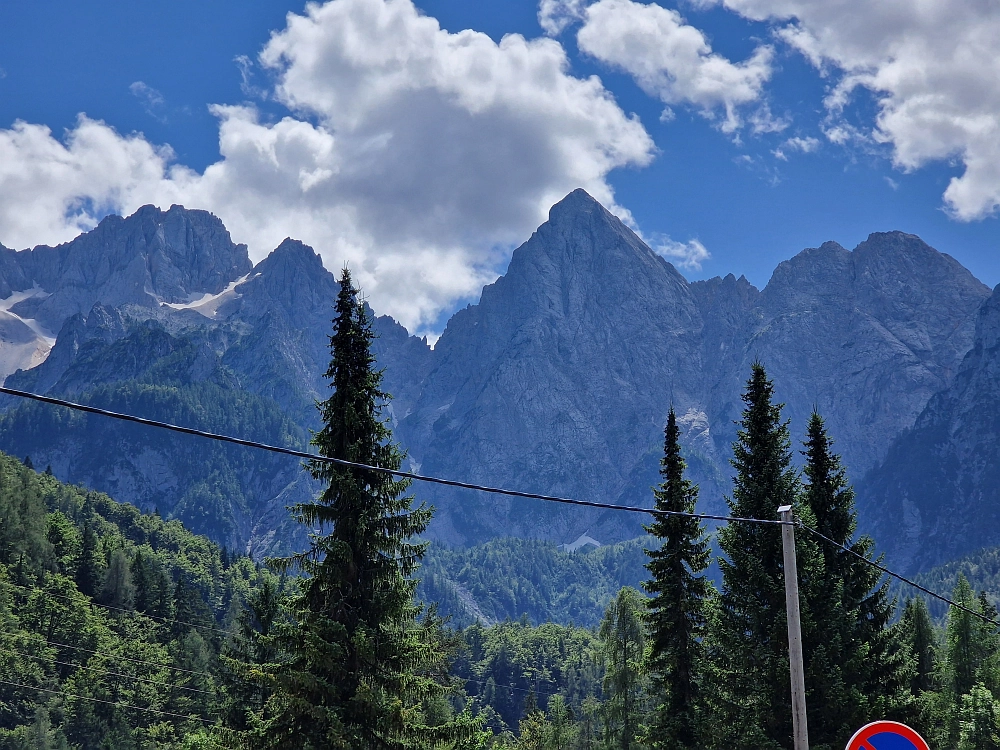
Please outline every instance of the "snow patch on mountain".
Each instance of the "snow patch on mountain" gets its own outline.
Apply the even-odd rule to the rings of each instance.
[[[49,296],[36,285],[28,290],[14,292],[6,298],[0,301],[0,382],[18,369],[28,369],[36,366],[45,360],[55,342],[55,336],[37,321],[30,318],[23,318],[11,310],[16,304],[33,297],[43,298]]]
[[[227,302],[240,298],[242,294],[236,288],[245,282],[251,277],[247,274],[228,284],[224,290],[216,294],[204,293],[191,295],[188,301],[181,303],[174,303],[164,302],[163,305],[175,310],[192,310],[209,319],[214,320],[218,317],[220,307]]]

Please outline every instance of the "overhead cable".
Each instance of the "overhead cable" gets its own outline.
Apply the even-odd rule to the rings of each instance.
[[[85,665],[62,661],[54,659],[50,660],[43,656],[28,653],[14,649],[0,647],[1,650],[11,654],[46,662],[116,677],[121,677],[144,683],[175,689],[211,695],[215,695],[215,691],[208,691],[195,688],[185,687],[164,682],[151,680],[132,675],[105,670]]]
[[[136,611],[136,610],[102,604],[88,598],[88,604],[105,609],[130,614],[136,614],[166,623],[173,623],[189,627],[214,631],[226,635],[231,635],[230,631],[212,626],[206,625],[201,625]],[[31,587],[7,581],[8,585],[30,591],[35,590],[43,590],[48,596],[72,602],[74,598],[52,592],[39,586],[35,586]]]
[[[205,431],[144,418],[69,401],[0,386],[0,393],[11,395],[107,417],[205,438],[320,462],[331,463],[345,467],[382,473],[413,480],[508,496],[603,509],[664,516],[681,516],[726,522],[738,521],[766,525],[783,525],[790,522],[768,519],[742,518],[708,514],[698,514],[605,503],[500,488],[441,478],[340,459]]]
[[[122,708],[172,717],[187,720],[194,720],[209,724],[215,723],[213,721],[194,715],[186,715],[128,704],[118,701],[112,701],[55,690],[29,685],[22,684],[0,679],[0,683],[14,687],[44,692],[61,696],[111,705]]]
[[[883,573],[928,595],[950,606],[967,613],[989,624],[1000,627],[1000,621],[994,620],[983,614],[933,591],[863,555],[851,548],[828,537],[799,521],[796,525],[827,543],[847,552]]]
[[[998,627],[1000,623],[926,588],[806,526],[799,521],[787,521],[663,510],[613,504],[526,492],[475,484],[360,463],[200,430],[135,416],[52,397],[0,386],[1,393],[125,421],[300,458],[312,461],[324,462],[357,469],[382,473],[413,480],[508,496],[579,506],[646,514],[656,516],[678,516],[731,523],[735,522],[777,526],[794,524],[814,534],[819,538],[856,556],[869,565],[945,603]]]

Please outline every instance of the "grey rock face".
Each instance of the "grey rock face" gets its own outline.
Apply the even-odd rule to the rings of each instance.
[[[739,392],[755,358],[764,363],[775,384],[777,397],[786,404],[794,435],[801,436],[814,405],[824,417],[851,474],[859,478],[884,457],[893,438],[911,425],[932,395],[950,383],[961,359],[971,346],[976,310],[990,292],[954,259],[935,250],[913,235],[895,232],[874,234],[851,252],[832,242],[805,251],[779,265],[751,311],[751,327],[735,370],[717,386],[717,411],[709,411],[726,446],[736,435],[730,426],[743,407],[730,397]]]
[[[924,569],[1000,541],[1000,341],[1000,286],[977,312],[974,345],[963,361],[951,387],[933,396],[910,430],[904,432],[892,446],[883,462],[858,487],[859,505],[874,522],[874,533],[892,561],[909,571]]]
[[[28,391],[66,396],[156,418],[259,439],[271,443],[305,448],[306,428],[317,426],[314,400],[329,394],[323,375],[329,360],[328,343],[338,285],[311,247],[287,240],[240,282],[241,266],[217,284],[214,296],[185,305],[96,304],[86,315],[77,313],[64,320],[50,356],[40,366],[12,374],[6,384]],[[279,554],[304,545],[303,530],[289,518],[287,507],[314,496],[318,489],[297,460],[227,448],[98,419],[59,421],[56,414],[6,398],[2,405],[12,409],[5,424],[0,417],[0,447],[51,464],[58,477],[101,490],[145,509],[156,508],[225,544],[261,556]],[[392,373],[406,373],[411,379],[387,376],[386,383],[410,387],[419,384],[430,349],[387,317],[375,320],[381,359]]]
[[[735,276],[690,284],[585,193],[578,191],[553,208],[549,220],[515,254],[506,275],[484,290],[481,302],[455,314],[435,349],[432,366],[414,412],[401,422],[398,433],[421,470],[483,483],[632,505],[648,505],[657,475],[666,411],[672,403],[678,412],[692,477],[701,484],[703,508],[719,511],[729,484],[731,445],[743,405],[740,397],[753,360],[765,363],[798,442],[814,406],[823,414],[853,477],[860,477],[884,456],[893,439],[912,424],[933,394],[951,384],[958,362],[972,344],[975,311],[990,291],[950,257],[903,233],[874,234],[852,252],[830,242],[779,265],[763,292]],[[638,522],[616,515],[421,488],[441,509],[431,533],[456,544],[507,533],[566,541],[586,532],[606,542],[638,531]]]
[[[0,299],[7,299],[14,291],[21,291],[30,288],[31,284],[26,278],[18,260],[18,254],[12,250],[0,245]]]
[[[506,275],[483,290],[481,302],[454,315],[434,349],[434,364],[413,414],[402,420],[398,434],[425,471],[472,481],[611,502],[617,501],[655,451],[670,402],[683,410],[696,405],[700,319],[686,280],[584,191],[577,191],[552,208],[549,221],[515,252]],[[609,524],[620,532],[620,518],[605,513],[582,511],[554,514],[550,505],[496,497],[481,499],[458,493],[438,493],[432,496],[440,511],[433,533],[452,542],[498,535],[539,536],[573,539],[589,529],[595,537]]]
[[[6,280],[0,287],[25,289],[36,283],[45,293],[20,302],[11,310],[23,318],[35,319],[50,330],[58,330],[65,319],[77,313],[86,313],[98,302],[111,306],[132,304],[153,308],[163,302],[185,302],[191,295],[220,292],[232,280],[249,272],[251,268],[245,245],[233,244],[228,232],[218,218],[206,212],[189,210],[176,205],[164,212],[152,206],[145,206],[128,218],[109,216],[93,230],[68,243],[55,247],[42,246],[13,254],[20,276],[4,267],[12,265],[8,253],[5,265],[0,264],[0,274]]]

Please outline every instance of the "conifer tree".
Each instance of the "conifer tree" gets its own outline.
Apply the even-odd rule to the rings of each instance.
[[[694,513],[699,489],[684,477],[685,462],[681,455],[679,441],[680,434],[675,413],[671,407],[665,431],[665,441],[660,473],[663,481],[654,491],[655,507],[654,522],[644,528],[660,541],[661,547],[646,552],[650,559],[646,566],[653,578],[643,585],[652,598],[647,601],[646,619],[650,640],[647,664],[654,704],[646,743],[653,748],[699,748],[703,746],[699,723],[702,717],[701,674],[703,667],[702,640],[705,628],[705,601],[712,589],[703,573],[709,563],[709,553],[699,519],[667,514],[671,512]]]
[[[128,610],[133,607],[136,590],[133,580],[128,559],[124,551],[117,548],[111,555],[99,598],[100,602],[117,610]]]
[[[719,562],[723,577],[717,619],[713,628],[712,659],[718,671],[716,691],[721,700],[715,724],[716,732],[731,734],[719,745],[756,750],[790,747],[792,734],[786,618],[781,537],[779,526],[747,523],[731,523],[719,530],[719,544],[725,555]],[[733,448],[734,488],[728,502],[733,516],[777,520],[777,507],[784,505],[798,506],[798,476],[792,467],[788,423],[781,418],[782,405],[773,403],[773,385],[760,362],[755,362],[742,399],[746,405]],[[797,540],[799,577],[810,579],[815,547],[799,534]],[[804,610],[803,623],[804,638],[810,626]]]
[[[643,714],[643,661],[646,639],[641,613],[643,606],[643,596],[634,588],[624,587],[610,604],[600,625],[599,636],[603,642],[603,655],[605,667],[605,676],[603,681],[605,726],[608,744],[612,748],[623,750],[639,747],[638,739],[642,730],[641,721]]]
[[[895,607],[880,571],[859,558],[870,559],[874,543],[867,535],[855,540],[856,520],[853,488],[849,485],[838,455],[834,452],[822,418],[815,411],[810,418],[803,454],[807,460],[804,472],[807,480],[802,502],[811,514],[811,528],[854,553],[825,542],[818,545],[822,561],[822,573],[804,590],[803,607],[814,626],[805,644],[808,719],[810,740],[818,744],[835,744],[867,721],[885,715],[899,702],[906,685],[905,656],[889,626]]]
[[[967,694],[977,682],[985,681],[990,676],[983,673],[989,658],[998,648],[996,629],[969,612],[983,613],[982,601],[975,596],[965,575],[960,572],[951,598],[967,609],[951,608],[948,615],[945,650],[945,686],[957,707],[962,696]]]
[[[282,601],[279,591],[279,582],[271,576],[264,574],[257,588],[250,593],[245,607],[240,614],[236,630],[220,658],[226,670],[223,674],[227,691],[226,726],[239,730],[247,730],[252,721],[263,709],[271,693],[267,686],[254,679],[254,670],[263,670],[275,663],[278,656],[273,639],[267,638],[280,614]]]
[[[407,481],[398,481],[385,472],[314,461],[309,467],[313,476],[327,486],[318,499],[295,507],[296,517],[311,530],[309,551],[283,561],[282,568],[297,567],[303,575],[292,605],[294,625],[277,631],[288,660],[276,676],[276,688],[263,729],[268,746],[278,748],[351,748],[362,750],[427,746],[431,737],[442,739],[459,734],[456,722],[443,727],[427,727],[419,707],[431,696],[441,692],[446,666],[436,620],[418,620],[419,608],[413,603],[414,574],[425,547],[409,540],[427,527],[432,511],[423,505],[413,509]],[[399,469],[404,455],[394,443],[381,409],[390,396],[381,389],[382,374],[370,349],[374,331],[347,269],[342,273],[330,346],[332,358],[326,374],[334,393],[319,405],[323,427],[312,440],[320,455],[392,470]]]
[[[79,556],[75,562],[75,579],[79,590],[87,596],[92,597],[96,596],[103,582],[103,567],[100,563],[97,550],[98,544],[98,537],[88,523],[84,529]]]
[[[920,694],[932,691],[935,686],[937,639],[936,632],[925,601],[918,597],[907,601],[900,622],[900,635],[904,645],[912,657],[913,667],[909,688],[912,696],[917,698]]]
[[[959,731],[958,750],[1000,750],[1000,707],[989,690],[981,682],[973,686],[968,694],[962,696],[958,721]]]

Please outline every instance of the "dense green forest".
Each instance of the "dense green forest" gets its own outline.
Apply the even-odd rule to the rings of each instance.
[[[0,456],[0,741],[3,748],[39,748],[48,747],[113,748],[193,746],[226,709],[219,655],[251,596],[262,581],[278,579],[245,556],[234,556],[205,539],[188,532],[179,521],[166,521],[101,494],[66,485],[7,456]]]
[[[139,507],[178,519],[222,545],[233,547],[247,536],[245,526],[254,512],[261,512],[262,498],[275,491],[268,483],[283,479],[285,484],[302,475],[297,459],[207,440],[197,441],[176,434],[29,401],[17,401],[0,416],[0,449],[31,456],[42,468],[50,462],[59,476],[85,477],[87,485],[114,495],[121,490]],[[282,409],[272,398],[243,389],[236,374],[214,352],[203,334],[170,335],[155,320],[133,325],[129,335],[109,345],[98,339],[85,343],[75,362],[49,392],[78,402],[133,415],[300,449],[308,443],[307,431],[298,425],[316,423]],[[266,554],[280,554],[303,545],[305,535],[293,524],[286,524]],[[34,371],[18,371],[7,385],[32,391]],[[156,485],[144,481],[134,465],[144,463],[158,466]]]

